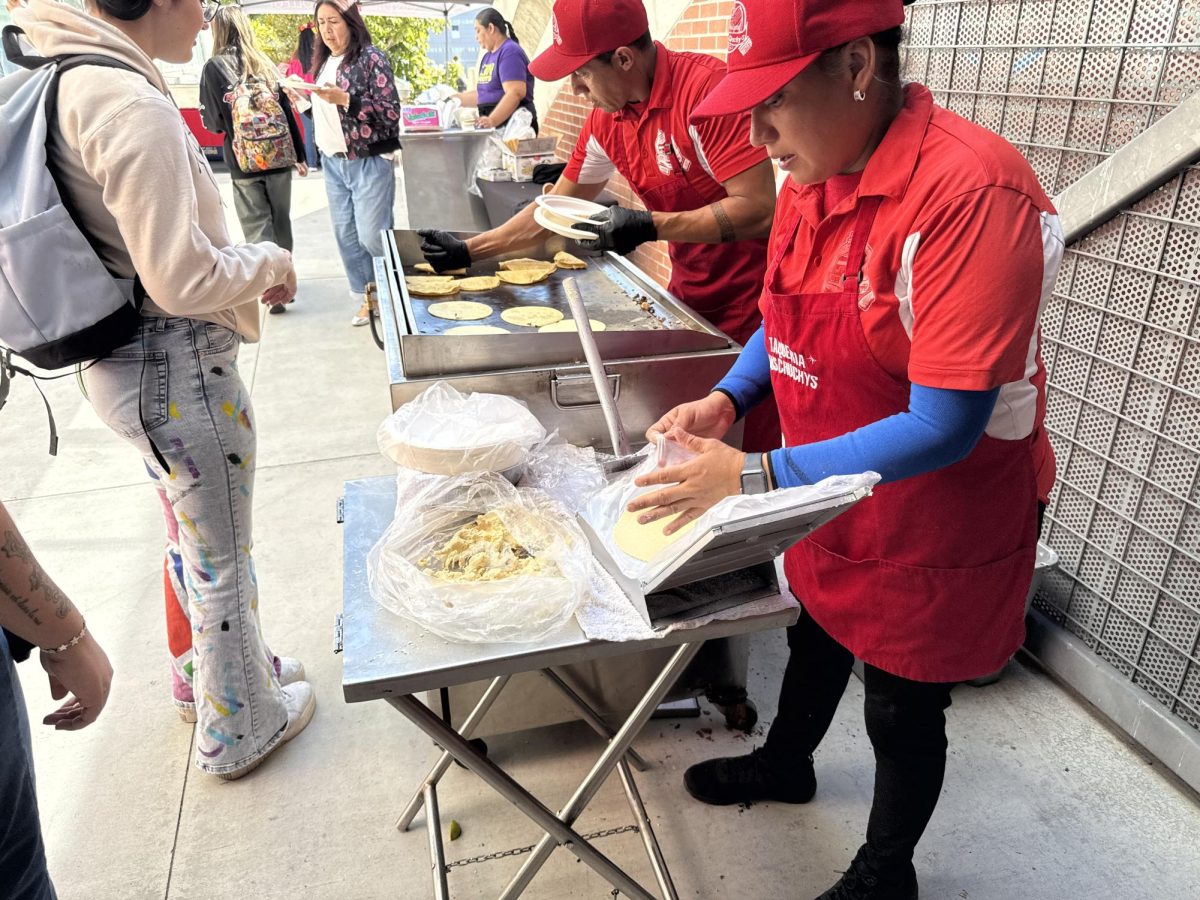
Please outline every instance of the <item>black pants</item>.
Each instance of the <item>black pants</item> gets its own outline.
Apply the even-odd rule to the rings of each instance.
[[[904,866],[909,862],[939,799],[945,768],[947,746],[944,711],[950,706],[951,683],[925,683],[908,680],[868,665],[865,669],[865,723],[876,757],[875,787],[866,840],[872,862],[880,871]],[[781,688],[778,714],[770,729],[765,750],[782,771],[812,755],[827,731],[849,679],[854,657],[831,637],[804,611],[798,623],[787,630],[791,653]]]
[[[903,678],[864,664],[864,719],[876,760],[874,792],[866,837],[869,861],[880,871],[907,866],[936,806],[944,778],[946,754],[945,710],[950,707],[953,683],[924,683]],[[778,714],[770,729],[764,750],[783,771],[812,755],[826,733],[848,681],[854,659],[851,653],[826,633],[805,611],[798,622],[787,631],[790,655],[781,687]],[[1046,506],[1039,503],[1037,527],[1040,532]]]

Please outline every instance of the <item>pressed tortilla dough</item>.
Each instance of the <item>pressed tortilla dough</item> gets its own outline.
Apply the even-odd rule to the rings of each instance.
[[[414,276],[406,278],[406,284],[410,293],[419,296],[446,296],[455,294],[459,292],[459,287],[454,283],[454,279],[449,276]]]
[[[518,326],[537,327],[550,325],[563,319],[562,312],[548,307],[534,306],[519,306],[504,310],[501,314],[501,318],[505,321]]]
[[[560,321],[543,326],[539,328],[539,332],[577,332],[578,330],[575,319],[565,319]],[[589,318],[590,327],[592,332],[600,332],[606,330],[606,326],[603,322]]]
[[[498,334],[511,334],[512,332],[496,326],[488,325],[463,325],[447,328],[444,334],[450,335],[452,334],[467,335]]]
[[[486,318],[494,312],[490,306],[472,301],[463,301],[449,301],[430,304],[427,309],[430,315],[443,319],[452,320],[476,320]]]
[[[689,522],[678,531],[670,535],[664,535],[663,530],[673,520],[669,518],[661,519],[645,524],[639,522],[638,517],[646,513],[646,509],[633,512],[624,510],[613,531],[613,539],[617,547],[631,557],[646,562],[652,560],[657,554],[689,532],[694,529],[696,520]]]

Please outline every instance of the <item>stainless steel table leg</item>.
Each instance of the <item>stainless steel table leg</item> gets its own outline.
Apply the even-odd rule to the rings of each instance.
[[[435,784],[426,782],[423,792],[427,817],[427,828],[429,840],[431,861],[433,872],[435,900],[449,900],[449,894],[439,812]]]
[[[407,829],[423,805],[425,785],[438,783],[451,764],[453,758],[450,753],[444,751],[406,807],[396,823],[396,829],[403,831]],[[505,675],[493,679],[476,705],[465,721],[459,733],[464,739],[469,739],[477,728],[511,676]]]
[[[680,646],[614,737],[591,771],[559,814],[555,821],[571,824],[577,819],[663,699],[703,644],[698,641]],[[555,845],[553,832],[547,831],[527,861],[510,882],[499,900],[513,900],[521,894],[552,853]]]
[[[564,696],[591,728],[607,740],[611,740],[615,734],[615,730],[610,727],[604,720],[564,679],[551,669],[539,670]],[[626,753],[626,757],[638,771],[646,771],[649,767],[648,763],[631,747]]]
[[[655,875],[663,894],[664,900],[680,900],[655,835],[643,802],[638,791],[628,764],[622,758],[617,768],[631,808],[639,824],[641,836]]]
[[[626,896],[635,900],[657,900],[643,888],[521,786],[493,762],[478,752],[466,739],[444,724],[439,717],[412,695],[386,698],[388,702],[430,737],[442,745],[460,762],[532,820],[551,837],[546,838],[551,844],[561,844]]]

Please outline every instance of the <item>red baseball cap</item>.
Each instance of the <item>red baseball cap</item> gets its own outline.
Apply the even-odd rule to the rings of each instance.
[[[902,25],[905,17],[902,0],[735,0],[728,29],[727,70],[725,77],[692,112],[693,117],[716,117],[743,111],[765,100],[807,67],[823,52],[846,42]]]
[[[572,73],[598,55],[630,44],[649,30],[647,13],[641,0],[556,0],[551,13],[552,44],[529,64],[529,69],[536,78],[545,81],[556,81]]]

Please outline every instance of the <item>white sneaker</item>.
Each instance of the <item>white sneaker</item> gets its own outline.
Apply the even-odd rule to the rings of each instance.
[[[363,326],[368,324],[370,313],[370,305],[364,300],[357,313],[352,317],[351,324],[354,326]]]
[[[302,680],[305,678],[305,669],[303,663],[298,659],[286,657],[279,657],[279,664],[278,679],[281,686],[289,685]]]
[[[303,663],[298,659],[286,657],[279,657],[279,666],[278,679],[281,686],[289,685],[304,679],[306,674]],[[196,702],[176,699],[175,704],[177,712],[182,721],[189,724],[197,722]],[[189,686],[187,690],[190,696],[191,690]]]
[[[311,720],[315,711],[315,694],[310,683],[303,681],[297,681],[282,688],[288,717],[280,739],[268,752],[239,769],[226,773],[221,773],[216,776],[222,780],[229,781],[240,779],[261,765],[263,761],[302,731]]]

